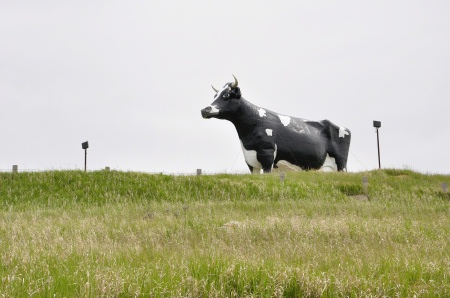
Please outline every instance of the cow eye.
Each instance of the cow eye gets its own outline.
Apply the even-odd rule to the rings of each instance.
[[[228,93],[224,93],[223,96],[224,99],[228,99],[230,96],[230,94]]]

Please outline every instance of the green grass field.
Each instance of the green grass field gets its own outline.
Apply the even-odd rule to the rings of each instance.
[[[231,175],[179,176],[155,175],[127,172],[105,172],[56,171],[37,173],[0,173],[0,297],[368,297],[425,297],[450,297],[450,195],[441,188],[442,183],[450,184],[450,175],[423,175],[412,171],[392,169],[362,173],[327,173],[313,172],[287,173],[283,183],[277,175]],[[368,188],[363,187],[362,178],[368,177]]]

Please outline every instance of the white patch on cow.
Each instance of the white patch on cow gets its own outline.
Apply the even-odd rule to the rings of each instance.
[[[262,109],[264,108],[259,108],[258,111],[260,117],[266,117],[266,110]]]
[[[292,164],[285,160],[281,160],[277,162],[278,171],[281,172],[297,172],[302,171],[301,167]]]
[[[285,126],[288,126],[291,120],[292,119],[288,116],[280,115],[278,115],[282,124]]]
[[[267,129],[265,130],[267,135],[270,136],[274,135],[273,134],[273,130],[271,129]]]
[[[223,88],[223,89],[216,93],[214,97],[215,99],[219,96],[217,95],[220,95],[224,90],[229,88],[230,87],[226,84]]]
[[[339,129],[339,137],[341,138],[345,138],[346,135],[349,135],[349,132],[347,131],[345,127],[340,126]]]
[[[243,151],[244,157],[245,160],[247,164],[254,168],[254,173],[257,169],[259,171],[263,168],[257,159],[257,154],[256,150],[246,150],[241,140],[241,146]]]
[[[335,158],[331,157],[327,154],[327,156],[320,170],[324,172],[334,172],[338,170],[337,167],[337,165],[335,161]]]
[[[256,150],[246,150],[242,142],[243,141],[240,141],[246,163],[252,167],[253,167],[253,172],[251,173],[257,174],[262,173],[262,167],[261,163],[257,160],[257,154]],[[274,156],[274,160],[275,160],[277,153],[277,145],[275,144]],[[273,167],[273,163],[271,167],[272,169]]]
[[[218,114],[220,110],[216,108],[216,106],[211,105],[211,107],[210,105],[211,109],[209,113],[210,114],[214,114],[212,115],[217,114]]]

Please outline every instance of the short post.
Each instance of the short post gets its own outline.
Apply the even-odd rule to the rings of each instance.
[[[197,169],[197,173],[196,171],[197,175],[197,176],[201,176],[202,174],[202,169]]]
[[[106,166],[105,169],[105,171],[110,171],[110,167],[108,166]]]
[[[444,193],[447,193],[448,191],[448,187],[447,183],[442,183],[442,186],[441,184]]]
[[[282,172],[280,174],[280,182],[282,182],[283,183],[285,179],[285,174],[286,173]]]
[[[86,173],[87,169],[87,149],[89,148],[88,141],[84,142],[82,144],[82,149],[86,150],[85,151],[85,155],[84,170]]]
[[[12,171],[13,173],[17,173],[18,171],[18,165],[13,165],[12,167]]]
[[[378,156],[379,169],[381,169],[380,155],[380,151],[379,136],[379,131],[378,131],[381,126],[381,122],[379,121],[373,121],[373,125],[376,129],[377,137]]]
[[[363,187],[364,193],[367,197],[368,193],[368,179],[367,177],[363,177],[362,180]]]

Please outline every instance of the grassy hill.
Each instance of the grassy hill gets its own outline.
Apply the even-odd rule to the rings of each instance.
[[[0,295],[7,297],[38,296],[93,297],[102,296],[187,297],[227,297],[258,296],[271,297],[390,296],[450,296],[450,194],[442,189],[442,183],[450,184],[450,176],[418,174],[412,171],[391,169],[361,173],[325,173],[315,172],[287,173],[283,183],[278,175],[235,175],[175,176],[122,172],[96,172],[62,171],[35,173],[0,173],[0,232],[1,276]],[[363,176],[368,183],[363,185]]]

